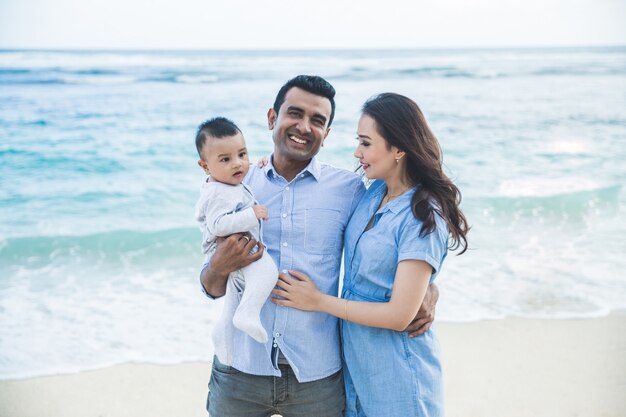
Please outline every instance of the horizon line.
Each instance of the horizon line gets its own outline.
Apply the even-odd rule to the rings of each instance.
[[[426,51],[437,50],[510,50],[539,49],[575,49],[598,48],[626,48],[626,43],[613,44],[588,44],[584,45],[576,44],[526,45],[468,46],[417,46],[411,47],[379,46],[373,47],[355,46],[290,48],[292,47],[278,48],[262,48],[240,47],[225,48],[197,47],[160,48],[156,47],[18,47],[0,46],[0,51],[26,51],[73,52],[102,52],[113,51],[136,52],[291,52],[306,51],[310,52],[353,51],[411,51],[422,50]]]

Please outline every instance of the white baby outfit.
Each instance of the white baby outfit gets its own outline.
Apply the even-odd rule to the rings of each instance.
[[[232,349],[234,326],[248,334],[260,343],[267,342],[268,336],[260,321],[260,311],[275,285],[278,278],[277,267],[270,256],[264,251],[262,258],[239,270],[231,273],[227,282],[223,311],[213,331],[213,341],[216,355],[222,364],[232,365]],[[236,233],[249,232],[256,240],[261,240],[261,222],[257,218],[252,207],[257,203],[253,195],[244,184],[232,185],[207,180],[203,184],[200,197],[196,205],[196,219],[199,223],[203,234],[202,249],[209,259],[216,250],[216,239]]]

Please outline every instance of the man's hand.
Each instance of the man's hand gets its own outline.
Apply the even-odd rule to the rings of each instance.
[[[226,238],[218,238],[216,250],[211,259],[210,265],[201,272],[201,282],[207,292],[214,297],[219,297],[225,294],[226,286],[226,282],[230,273],[234,271],[242,268],[261,258],[264,251],[264,245],[248,235],[248,234],[232,234]],[[251,254],[251,252],[256,246],[258,249],[255,253]]]
[[[435,310],[439,295],[438,287],[434,284],[430,284],[424,297],[422,304],[419,309],[417,314],[414,319],[405,330],[405,331],[409,332],[409,337],[415,337],[424,333],[429,330],[434,320]]]

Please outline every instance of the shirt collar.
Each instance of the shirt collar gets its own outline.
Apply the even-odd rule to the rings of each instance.
[[[403,210],[410,202],[413,195],[417,188],[416,187],[412,187],[404,193],[398,197],[394,199],[383,207],[378,210],[377,213],[384,213],[390,211],[395,214],[396,214]],[[385,186],[384,184],[377,189],[377,198],[375,199],[378,205],[382,200],[387,190],[386,184]]]
[[[313,176],[316,181],[319,181],[321,176],[321,165],[317,158],[313,157],[310,162],[296,177],[297,178],[304,175],[307,172]],[[273,165],[273,153],[269,159],[267,165],[263,168],[265,175],[269,178],[280,175],[278,174]]]

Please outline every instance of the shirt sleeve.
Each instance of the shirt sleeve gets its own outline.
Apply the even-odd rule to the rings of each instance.
[[[203,264],[201,270],[200,276],[199,277],[199,281],[201,289],[205,296],[213,300],[217,299],[222,297],[215,297],[208,293],[201,281],[202,274],[206,269],[210,267],[210,258],[207,258]]]
[[[213,236],[222,237],[235,233],[245,232],[253,229],[258,226],[259,222],[252,207],[247,208],[243,210],[235,212],[233,206],[234,204],[216,195],[213,200],[208,202],[204,208],[204,213],[208,230]]]
[[[418,260],[426,262],[432,267],[434,276],[439,270],[447,252],[448,240],[447,226],[438,217],[436,220],[436,228],[430,233],[424,236],[420,236],[422,222],[413,218],[401,231],[398,246],[398,262],[405,260]]]
[[[352,181],[354,181],[354,192],[351,204],[350,211],[350,217],[354,212],[363,196],[367,192],[365,186],[363,182],[360,178],[356,178]]]

